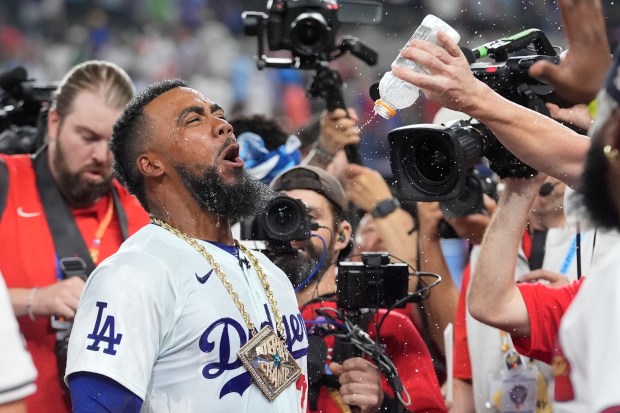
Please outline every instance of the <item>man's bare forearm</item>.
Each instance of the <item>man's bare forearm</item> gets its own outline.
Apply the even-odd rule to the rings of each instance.
[[[531,166],[566,183],[573,188],[577,187],[582,172],[586,154],[590,145],[590,141],[588,137],[577,133],[548,117],[507,100],[490,89],[478,99],[479,103],[471,104],[468,114],[481,122],[490,129],[509,151]]]
[[[493,217],[482,244],[479,257],[472,278],[468,301],[469,310],[472,316],[483,323],[524,336],[529,336],[529,319],[525,303],[514,281],[514,276],[520,240],[526,224],[527,216],[532,204],[535,192],[528,189],[516,193],[507,188]]]
[[[442,277],[442,282],[432,289],[429,297],[424,303],[426,310],[426,315],[429,326],[432,339],[442,354],[445,354],[445,349],[443,332],[449,323],[454,323],[459,294],[450,274],[449,268],[445,260],[440,244],[439,238],[431,238],[422,236],[420,240],[420,248],[421,258],[420,270],[427,272],[432,272],[438,274]]]

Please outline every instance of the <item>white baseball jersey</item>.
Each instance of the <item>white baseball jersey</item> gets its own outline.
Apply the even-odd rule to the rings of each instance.
[[[303,412],[306,406],[306,381],[307,335],[293,289],[286,275],[262,254],[254,253],[267,277],[282,316],[286,333],[287,347],[302,369],[302,375],[270,403],[237,358],[237,352],[248,339],[248,328],[233,300],[205,258],[185,241],[166,230],[151,223],[128,239],[115,254],[100,264],[89,278],[81,298],[70,341],[66,375],[81,371],[97,373],[113,379],[144,400],[142,412]],[[233,255],[207,242],[197,240],[213,257],[233,287],[257,328],[269,325],[276,331],[275,318],[254,267],[244,265]]]
[[[26,348],[25,342],[20,332],[18,324],[14,314],[4,280],[0,274],[0,385],[0,405],[6,403],[12,402],[26,397],[35,392],[36,388],[35,383],[37,373],[30,355]]]
[[[613,245],[613,249],[607,252],[603,258],[595,257],[591,272],[586,278],[571,305],[562,318],[560,329],[560,344],[563,351],[563,356],[568,366],[568,377],[556,377],[556,397],[565,401],[555,403],[556,413],[601,412],[608,408],[620,405],[620,306],[620,273],[618,262],[620,255],[620,241],[618,234],[612,235],[599,232],[597,236],[597,250],[599,245]]]

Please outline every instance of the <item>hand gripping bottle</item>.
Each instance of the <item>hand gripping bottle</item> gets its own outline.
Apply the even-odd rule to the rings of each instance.
[[[419,88],[394,76],[391,71],[385,73],[379,84],[380,99],[376,100],[374,108],[374,112],[387,119],[391,118],[396,114],[396,110],[402,109],[411,106],[417,99],[419,95]],[[460,39],[460,35],[450,26],[440,19],[433,15],[429,14],[424,19],[412,36],[405,47],[414,39],[419,39],[426,40],[437,45],[441,45],[438,41],[436,36],[438,31],[444,32],[457,44]],[[392,68],[397,67],[405,67],[421,73],[428,73],[424,67],[420,66],[414,61],[406,59],[399,54],[391,66]]]

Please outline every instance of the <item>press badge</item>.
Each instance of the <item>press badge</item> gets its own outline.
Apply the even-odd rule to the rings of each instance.
[[[497,412],[504,413],[535,413],[536,409],[537,393],[537,371],[530,366],[523,364],[521,357],[517,354],[512,352],[506,355],[506,369],[502,369],[500,373],[489,377],[490,400],[489,400],[486,407],[494,407]]]
[[[502,383],[502,398],[500,408],[500,412],[505,413],[534,413],[536,408],[536,392],[537,388],[536,377],[536,372],[529,368],[513,374],[509,373]]]

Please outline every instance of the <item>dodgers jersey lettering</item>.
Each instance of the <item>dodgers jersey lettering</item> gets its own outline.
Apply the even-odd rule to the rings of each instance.
[[[189,412],[303,412],[306,408],[306,380],[307,336],[292,286],[283,272],[260,253],[254,253],[265,272],[283,318],[287,347],[302,369],[302,375],[271,403],[265,398],[237,357],[237,352],[249,339],[248,329],[232,299],[206,260],[182,239],[155,225],[148,225],[126,241],[117,254],[102,262],[88,280],[80,302],[70,341],[66,376],[81,371],[102,374],[116,381],[144,400],[142,412],[180,411]],[[212,255],[233,286],[255,325],[261,328],[267,325],[276,330],[274,316],[254,268],[241,267],[234,256],[207,242],[198,241]]]

